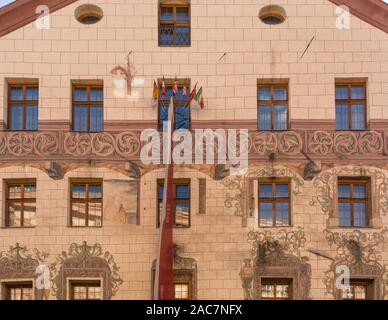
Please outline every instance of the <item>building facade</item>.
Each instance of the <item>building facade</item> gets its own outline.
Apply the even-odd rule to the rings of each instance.
[[[174,278],[176,299],[385,299],[388,291],[388,216],[388,69],[387,6],[383,1],[228,0],[148,0],[54,1],[36,11],[37,1],[27,1],[22,7],[18,1],[0,9],[1,22],[0,57],[0,286],[1,299],[151,299],[159,235],[159,213],[165,168],[163,164],[144,164],[140,158],[142,147],[141,134],[146,128],[162,131],[174,80],[178,85],[178,93],[174,100],[177,129],[246,129],[249,133],[249,168],[245,175],[232,175],[228,164],[181,164],[174,167],[174,201],[176,209],[174,235]],[[186,102],[196,83],[203,88],[204,109],[189,109]],[[164,79],[166,94],[153,106],[153,81],[161,91]],[[349,5],[350,13],[340,8],[339,4]]]

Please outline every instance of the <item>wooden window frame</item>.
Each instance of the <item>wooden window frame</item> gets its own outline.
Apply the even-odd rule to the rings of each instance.
[[[262,178],[258,180],[258,226],[262,228],[287,227],[292,226],[291,211],[291,183],[290,179],[286,178]],[[288,209],[289,207],[288,213],[289,225],[285,226],[276,226],[276,213],[275,204],[277,203],[288,203]],[[260,202],[272,202],[272,226],[261,226],[260,221]],[[276,184],[288,184],[288,198],[276,198]],[[272,192],[273,198],[264,198],[260,197],[260,185],[272,185]]]
[[[87,83],[83,84],[79,83],[72,83],[72,108],[71,106],[72,113],[72,131],[75,132],[87,133],[102,132],[104,131],[104,88],[103,84],[94,84]],[[101,131],[90,131],[90,108],[93,107],[102,107],[102,126]],[[87,130],[83,131],[77,130],[76,131],[74,127],[75,123],[75,107],[82,107],[87,109]],[[86,88],[87,92],[87,101],[74,101],[75,95],[75,90],[80,88]],[[102,89],[103,97],[102,101],[90,101],[90,93],[91,89],[97,89],[95,88]]]
[[[76,228],[99,228],[103,227],[103,179],[70,179],[70,226]],[[85,203],[85,226],[73,226],[73,203]],[[101,203],[101,226],[89,226],[89,203]],[[73,198],[73,184],[86,184],[86,198]],[[90,185],[98,185],[99,183],[101,186],[101,198],[95,198],[89,199],[89,189]]]
[[[289,81],[282,79],[278,81],[276,80],[272,80],[264,81],[258,80],[257,85],[257,131],[273,131],[277,132],[288,131],[290,127],[289,122],[290,124],[289,105]],[[285,105],[287,110],[286,115],[286,129],[279,130],[275,129],[275,117],[274,106],[277,105]],[[270,106],[271,114],[271,129],[261,129],[259,126],[260,118],[259,108],[263,106]],[[286,88],[287,100],[274,100],[274,88]],[[270,88],[270,100],[264,101],[259,100],[259,88]]]
[[[87,298],[82,300],[85,301],[98,301],[103,299],[103,293],[101,284],[101,280],[74,280],[70,281],[70,300],[79,301],[83,301],[80,299],[74,299],[74,288],[75,286],[79,286],[86,287],[86,294]],[[99,287],[100,289],[100,299],[88,299],[89,291],[90,286],[91,287]],[[98,285],[95,284],[99,283],[98,284]]]
[[[339,185],[350,185],[350,198],[341,198],[337,194],[337,198],[338,224],[340,221],[339,203],[349,203],[351,204],[350,208],[351,212],[350,211],[351,226],[343,226],[339,225],[339,227],[344,228],[368,228],[370,227],[372,215],[371,214],[371,203],[370,182],[370,178],[359,178],[339,177],[337,183],[337,190],[339,190]],[[366,203],[366,218],[367,226],[354,226],[354,203]],[[355,184],[365,185],[366,189],[366,198],[353,198],[353,192]]]
[[[192,127],[191,120],[192,117],[191,112],[191,108],[189,104],[188,105],[190,92],[190,80],[188,79],[177,79],[178,90],[179,89],[183,88],[186,80],[187,91],[187,95],[188,99],[184,104],[182,101],[176,101],[175,97],[173,98],[174,108],[177,107],[187,107],[189,111],[189,126],[188,130],[191,130],[191,125]],[[161,105],[160,102],[162,99],[161,94],[159,95],[158,106],[158,114],[157,129],[159,132],[163,132],[163,125],[160,120],[160,109]],[[167,89],[168,88],[173,87],[175,79],[165,79],[166,91]],[[158,84],[159,92],[161,92],[163,79],[159,78],[158,80]],[[169,106],[169,100],[168,103],[166,99],[162,101],[166,101],[168,108]],[[175,114],[175,110],[174,111],[174,119],[176,119]],[[175,125],[173,129],[174,131],[175,129]]]
[[[21,294],[23,297],[23,289],[27,289],[27,288],[32,290],[32,300],[34,300],[34,285],[33,281],[22,281],[18,282],[14,282],[4,283],[3,286],[4,291],[5,291],[3,296],[5,300],[11,301],[11,289],[20,288],[21,290]],[[22,299],[20,300],[22,301],[26,301],[28,300]]]
[[[261,300],[292,300],[293,298],[293,279],[289,278],[276,278],[264,277],[266,278],[261,278],[260,283],[260,294]],[[262,295],[262,286],[265,285],[271,285],[275,286],[274,291],[274,297],[272,298],[263,298]],[[281,285],[288,285],[289,290],[288,291],[288,297],[286,298],[280,298],[276,297],[276,286],[280,286]]]
[[[365,287],[366,289],[366,298],[364,299],[347,298],[344,298],[344,290],[339,290],[339,298],[342,300],[360,300],[358,301],[367,300],[374,300],[374,280],[372,279],[350,279],[350,283],[349,283],[351,287],[360,286]]]
[[[173,203],[174,213],[173,211],[174,217],[174,228],[181,229],[186,229],[191,227],[191,183],[190,179],[174,179],[173,184]],[[175,214],[175,209],[177,201],[176,196],[176,186],[180,186],[178,185],[187,185],[188,187],[189,194],[189,198],[182,199],[178,199],[178,203],[180,202],[184,203],[188,202],[188,206],[189,210],[188,215],[188,226],[178,226],[176,225]],[[156,227],[160,229],[160,222],[161,224],[160,217],[161,214],[160,209],[160,205],[162,202],[164,200],[159,198],[159,192],[160,186],[164,186],[164,179],[158,179],[157,182],[157,216]]]
[[[24,189],[25,185],[35,185],[35,189],[37,193],[37,186],[36,179],[14,179],[12,180],[5,180],[5,186],[6,190],[5,197],[5,206],[6,206],[5,210],[6,214],[5,219],[5,228],[34,228],[37,226],[24,226],[24,203],[36,203],[36,198],[24,198]],[[21,203],[21,221],[20,226],[10,226],[10,219],[9,204],[12,203]],[[21,198],[17,199],[10,199],[9,194],[9,188],[13,186],[21,186]],[[36,220],[35,223],[36,225]]]
[[[338,129],[336,124],[336,131],[364,131],[368,130],[367,111],[367,80],[358,80],[350,79],[348,80],[336,80],[335,85],[335,108],[337,108],[337,104],[348,105],[348,129]],[[365,109],[364,112],[365,117],[364,118],[364,129],[352,129],[352,106],[357,104],[363,104]],[[352,99],[352,86],[363,86],[365,94],[365,99]],[[336,91],[337,87],[347,87],[348,91],[348,99],[336,99]],[[337,117],[336,120],[337,122]]]
[[[191,47],[191,4],[188,2],[176,0],[170,1],[160,1],[158,8],[158,43],[159,47]],[[169,45],[161,44],[161,24],[165,24],[174,26],[174,39],[173,44]],[[176,26],[180,26],[189,27],[189,39],[188,44],[176,44],[175,42],[176,30]],[[181,7],[188,8],[188,13],[189,21],[176,21],[176,9]],[[173,7],[173,20],[161,20],[161,9],[164,7]]]
[[[8,125],[7,127],[9,131],[30,131],[34,132],[39,130],[39,83],[34,81],[28,82],[19,82],[21,83],[16,82],[8,83],[8,89],[7,110],[8,114],[7,117]],[[27,106],[36,106],[38,109],[37,130],[26,129],[27,121]],[[22,129],[15,129],[11,128],[12,124],[12,113],[11,111],[13,106],[22,106],[23,112]],[[11,99],[11,93],[12,89],[17,87],[22,87],[23,94],[23,100],[17,101]],[[38,100],[26,100],[26,94],[27,88],[38,88]]]

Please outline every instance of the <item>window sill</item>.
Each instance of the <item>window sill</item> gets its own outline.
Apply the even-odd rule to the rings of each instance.
[[[11,230],[20,229],[34,229],[37,227],[35,226],[31,226],[29,227],[27,226],[23,227],[25,226],[21,227],[14,227],[4,226],[0,228],[3,229],[13,229]]]

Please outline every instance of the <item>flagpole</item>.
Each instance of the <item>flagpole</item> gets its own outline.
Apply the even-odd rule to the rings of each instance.
[[[173,197],[173,172],[172,149],[172,136],[174,128],[174,113],[173,96],[171,97],[168,115],[166,140],[164,140],[165,144],[164,152],[166,152],[167,157],[162,157],[166,160],[166,171],[164,185],[162,210],[160,220],[160,227],[159,244],[155,274],[154,285],[154,300],[170,300],[174,299],[173,274],[173,222],[174,218]]]

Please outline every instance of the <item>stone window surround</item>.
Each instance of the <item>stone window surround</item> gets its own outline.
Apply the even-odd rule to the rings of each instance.
[[[364,229],[373,228],[381,228],[383,225],[382,219],[379,213],[379,211],[375,209],[378,208],[379,196],[375,189],[374,176],[366,176],[362,177],[354,176],[344,176],[335,176],[335,179],[333,195],[333,206],[334,210],[330,211],[328,220],[327,221],[328,227],[333,228],[349,229],[360,228]],[[365,179],[369,179],[369,197],[370,205],[369,222],[369,226],[365,227],[339,227],[338,206],[338,182],[339,178],[348,178],[352,179],[356,178]]]
[[[80,282],[82,283],[84,281],[98,281],[100,282],[101,294],[101,300],[103,300],[103,296],[104,290],[103,286],[104,280],[103,278],[82,277],[81,277],[67,277],[66,280],[66,300],[71,300],[71,282]]]
[[[37,298],[36,297],[35,278],[16,278],[14,279],[0,279],[0,300],[6,300],[6,286],[9,285],[17,284],[22,283],[32,283],[32,289],[33,287],[32,294],[33,292],[32,300],[34,300]]]

